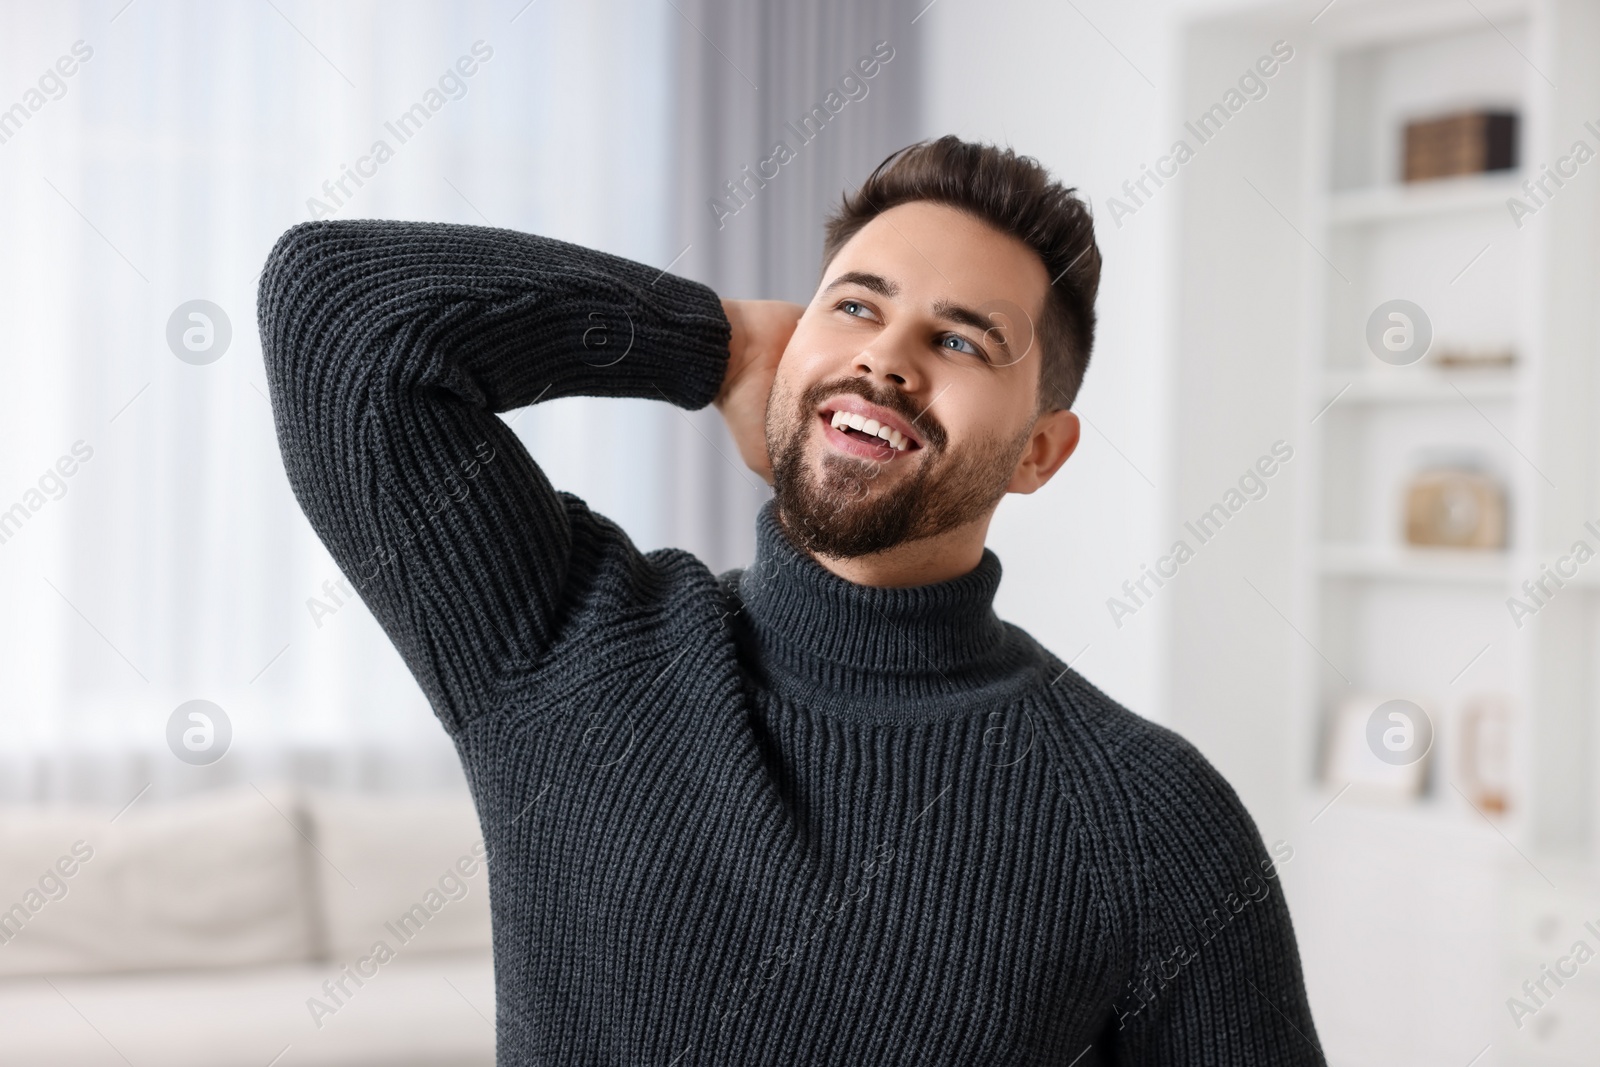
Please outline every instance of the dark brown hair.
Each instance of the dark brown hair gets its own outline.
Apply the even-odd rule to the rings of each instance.
[[[988,144],[970,143],[948,135],[902,148],[886,158],[826,221],[823,255],[824,270],[838,252],[868,221],[898,204],[931,200],[957,208],[1024,242],[1040,256],[1052,281],[1034,339],[1040,352],[1039,412],[1072,406],[1090,360],[1096,319],[1094,308],[1101,266],[1089,205],[1076,195],[1076,188],[1062,187],[1036,159]]]

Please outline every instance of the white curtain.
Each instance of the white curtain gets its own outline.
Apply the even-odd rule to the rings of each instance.
[[[730,296],[808,299],[820,260],[820,214],[888,152],[916,138],[916,3],[827,0],[781,6],[720,0],[500,0],[471,3],[106,0],[75,4],[0,3],[0,444],[0,800],[113,800],[186,792],[222,782],[282,778],[390,789],[459,781],[455,756],[406,670],[365,608],[351,599],[289,492],[274,434],[254,320],[257,273],[282,230],[309,217],[426,219],[503,226],[587,244],[700,279]],[[644,550],[671,545],[693,550],[717,571],[749,560],[755,511],[769,491],[743,467],[714,410],[689,414],[651,401],[566,399],[507,416],[554,481],[620,523]],[[233,730],[226,756],[206,766],[189,765],[168,750],[168,717],[196,698],[218,705]],[[783,138],[797,151],[776,180],[724,227],[707,204]],[[191,330],[191,301],[215,304],[232,329],[227,351],[213,361],[169,341],[169,320]],[[787,129],[835,91],[854,97],[805,145]],[[895,53],[868,79],[856,65],[882,41]],[[401,122],[420,103],[426,121]]]
[[[0,512],[21,506],[0,534],[0,800],[124,799],[274,777],[377,786],[429,785],[458,778],[455,757],[415,685],[366,609],[337,590],[338,573],[291,498],[274,435],[254,320],[256,276],[273,241],[382,139],[393,152],[357,188],[348,177],[333,218],[386,217],[499,225],[574,240],[666,268],[673,258],[670,194],[676,123],[670,73],[675,12],[659,0],[355,3],[261,0],[222,3],[107,0],[97,3],[0,5],[0,108],[23,107],[0,131],[0,351]],[[720,465],[713,421],[693,427],[661,403],[578,399],[542,405],[510,418],[551,477],[621,523],[646,550],[671,543],[708,550],[727,538],[676,490],[685,471]],[[191,699],[214,701],[232,724],[231,748],[216,764],[191,767],[167,750],[168,716]],[[174,310],[194,299],[216,304],[232,326],[227,352],[203,366],[177,358],[166,337]],[[418,102],[440,104],[404,142],[386,127]]]
[[[807,304],[816,287],[821,261],[824,216],[888,154],[926,134],[921,128],[922,14],[929,0],[815,0],[778,4],[736,0],[672,0],[675,47],[675,163],[671,246],[683,253],[675,269],[731,297],[785,299]],[[707,560],[729,567],[748,559],[754,547],[754,515],[770,491],[739,464],[730,446],[727,461],[694,470],[694,512],[685,516],[684,533],[703,546]],[[716,517],[704,527],[693,526],[695,514]]]

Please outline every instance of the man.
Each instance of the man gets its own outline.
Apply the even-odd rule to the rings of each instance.
[[[891,155],[829,222],[821,283],[808,306],[720,299],[703,285],[572,244],[503,230],[432,224],[324,221],[290,229],[273,250],[261,280],[258,318],[289,479],[311,522],[401,652],[458,748],[475,796],[490,858],[501,1064],[1322,1065],[1274,861],[1232,789],[1187,742],[1120,707],[992,609],[1001,567],[983,537],[1000,498],[1044,486],[1079,440],[1071,405],[1090,354],[1100,262],[1086,205],[1029,158],[948,137]],[[620,529],[547,481],[497,413],[573,394],[659,398],[689,409],[716,402],[748,463],[773,481],[752,566],[719,576],[681,550],[640,553]]]

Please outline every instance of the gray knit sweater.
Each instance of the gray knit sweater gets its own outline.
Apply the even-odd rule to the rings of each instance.
[[[276,243],[259,282],[258,324],[288,479],[311,523],[405,659],[461,754],[489,849],[500,1064],[729,1065],[1322,1065],[1290,919],[1276,876],[1290,848],[1268,850],[1233,790],[1189,743],[1112,701],[991,608],[1002,570],[991,550],[972,573],[918,589],[861,587],[830,574],[789,543],[767,504],[752,566],[717,576],[683,550],[640,552],[620,528],[551,484],[497,413],[569,395],[661,398],[688,410],[708,404],[723,380],[730,329],[715,293],[698,283],[573,244],[506,230],[422,223],[335,221],[296,225]]]

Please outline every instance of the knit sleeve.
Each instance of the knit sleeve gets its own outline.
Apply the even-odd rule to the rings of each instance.
[[[1113,1006],[1117,1064],[1144,1067],[1217,1063],[1238,1067],[1326,1067],[1303,983],[1300,959],[1277,868],[1293,856],[1292,844],[1277,841],[1269,854],[1255,824],[1230,785],[1193,746],[1173,732],[1155,727],[1133,758],[1140,771],[1129,776],[1138,829],[1137,956]]]
[[[703,285],[631,261],[549,238],[493,228],[381,221],[325,221],[298,225],[282,235],[268,257],[258,289],[258,320],[276,427],[290,483],[311,524],[396,646],[448,730],[457,731],[558,640],[574,542],[622,535],[567,494],[558,494],[498,413],[573,395],[654,398],[693,410],[713,400],[724,376],[730,328],[716,294]]]

